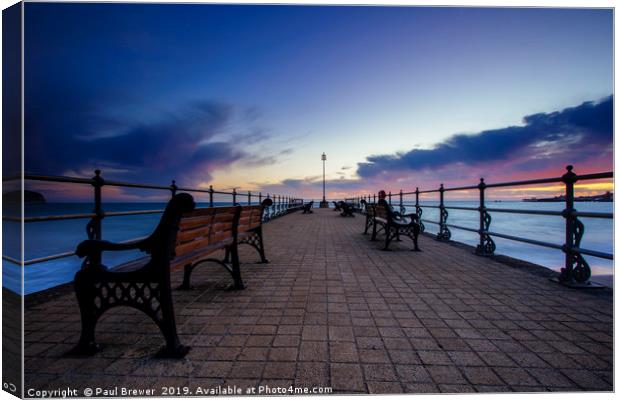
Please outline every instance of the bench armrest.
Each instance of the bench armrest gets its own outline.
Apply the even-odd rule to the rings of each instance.
[[[138,249],[142,250],[146,241],[145,239],[139,239],[134,241],[122,243],[117,243],[101,240],[85,240],[78,245],[75,253],[78,257],[82,258],[86,256],[99,256],[104,251],[118,251]]]
[[[418,222],[418,217],[416,213],[411,213],[403,214],[399,213],[401,212],[393,211],[393,215],[395,220],[398,221],[405,221],[408,219],[412,222]]]

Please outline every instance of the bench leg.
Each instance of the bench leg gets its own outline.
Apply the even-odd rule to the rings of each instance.
[[[81,270],[76,273],[74,281],[74,286],[78,303],[80,309],[81,323],[81,332],[78,344],[66,354],[69,356],[91,356],[98,352],[102,347],[95,342],[95,330],[98,318],[94,303],[96,290],[86,271]]]
[[[383,249],[384,250],[386,251],[389,250],[389,245],[392,239],[392,229],[388,226],[386,226],[385,231],[385,245]]]
[[[259,242],[259,254],[261,258],[261,263],[269,263],[269,260],[266,258],[265,253],[264,242],[262,234],[262,229],[261,229],[258,234]]]
[[[373,228],[371,237],[371,241],[375,241],[376,240],[377,230],[377,225],[376,221],[373,221]]]
[[[262,226],[260,226],[254,233],[252,240],[249,242],[258,252],[261,259],[260,263],[269,263],[269,260],[266,258],[265,253],[264,242],[262,232]]]
[[[235,245],[231,250],[232,265],[231,272],[233,278],[234,284],[234,290],[241,290],[245,288],[242,280],[239,262],[238,251]]]
[[[184,270],[183,281],[181,285],[180,285],[178,289],[181,290],[190,290],[191,288],[190,282],[191,276],[191,274],[193,270],[193,266],[192,264],[188,264],[184,266]]]
[[[178,337],[178,336],[172,298],[169,287],[167,288],[162,288],[161,298],[159,299],[161,305],[162,319],[158,324],[167,344],[158,352],[157,357],[162,358],[183,358],[189,351],[190,347],[182,345]]]
[[[421,251],[418,245],[418,238],[420,229],[419,225],[415,225],[413,229],[413,235],[412,239],[414,244],[414,251]]]

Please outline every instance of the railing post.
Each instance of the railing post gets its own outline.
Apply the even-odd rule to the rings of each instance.
[[[480,178],[480,182],[478,186],[479,192],[479,243],[475,251],[476,255],[493,255],[496,248],[494,241],[488,233],[491,221],[491,217],[485,206],[485,193],[486,185],[483,178]]]
[[[258,198],[259,200],[259,204],[263,203],[262,202],[262,192],[259,192]]]
[[[419,187],[416,187],[415,194],[415,207],[419,225],[420,227],[420,233],[422,233],[425,231],[425,227],[422,221],[422,218],[423,210],[419,202],[419,196],[420,194]]]
[[[213,187],[211,184],[209,187],[209,207],[213,207],[214,202],[213,201],[214,192]]]
[[[448,212],[445,207],[444,202],[444,192],[445,190],[442,182],[439,189],[440,200],[439,209],[439,231],[436,237],[437,240],[442,240],[446,241],[450,239],[451,233],[447,225]]]
[[[249,205],[253,204],[251,203],[251,199],[252,195],[251,196],[251,191],[248,191],[248,205]]]
[[[376,203],[376,193],[373,193],[373,203]]]
[[[174,197],[175,196],[178,189],[178,186],[177,188],[175,180],[172,180],[172,183],[170,187],[172,197]]]
[[[402,209],[403,205],[403,191],[404,190],[400,189],[399,196],[399,205]]]
[[[565,185],[565,208],[562,213],[566,223],[565,230],[565,243],[562,248],[565,253],[565,267],[561,269],[559,281],[569,285],[590,285],[589,279],[591,275],[591,270],[587,262],[579,252],[580,243],[584,233],[585,228],[583,224],[575,215],[576,211],[574,208],[574,185],[577,181],[578,177],[573,171],[573,166],[569,164],[566,168],[567,172],[562,176],[562,180]]]
[[[101,170],[95,170],[95,175],[92,179],[92,185],[94,189],[94,207],[93,212],[95,215],[89,222],[86,227],[88,239],[102,240],[102,226],[101,222],[105,216],[105,213],[102,207],[102,192],[101,188],[105,185],[105,181],[101,176]]]
[[[392,203],[392,194],[390,190],[388,196],[389,201],[388,202],[390,206]]]
[[[232,200],[233,205],[236,205],[237,203],[236,198],[237,194],[236,192],[236,188],[233,188],[232,194],[232,198],[233,202]]]

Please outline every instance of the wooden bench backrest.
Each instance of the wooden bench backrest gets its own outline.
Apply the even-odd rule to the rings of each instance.
[[[239,220],[238,229],[238,233],[245,232],[257,228],[262,225],[262,216],[264,207],[261,205],[254,205],[250,206],[243,206],[241,212]]]
[[[375,205],[366,202],[365,205],[366,214],[372,217],[374,217],[375,213]]]
[[[385,219],[386,219],[387,221],[389,212],[386,206],[379,204],[378,204],[374,206],[375,217]]]
[[[184,214],[180,222],[175,251],[176,258],[182,258],[184,256],[202,249],[217,247],[218,244],[231,243],[236,233],[236,226],[238,222],[241,206],[234,206],[232,207],[213,207],[196,209],[190,213]]]

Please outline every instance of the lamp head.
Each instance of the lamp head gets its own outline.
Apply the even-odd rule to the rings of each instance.
[[[326,155],[324,152],[321,157],[321,159],[322,161],[326,161]]]

